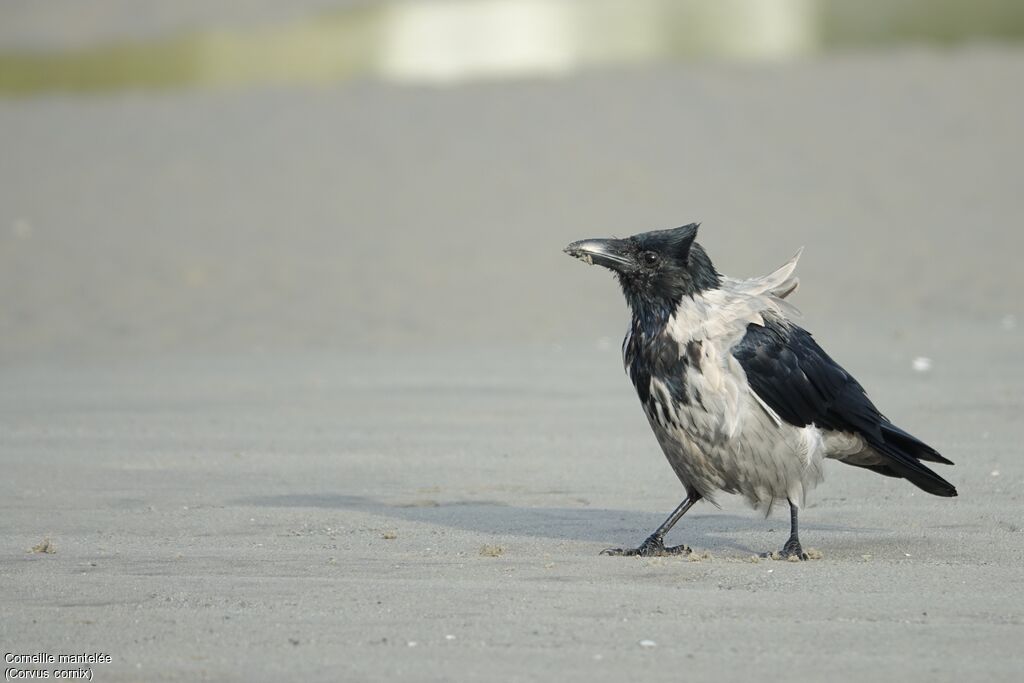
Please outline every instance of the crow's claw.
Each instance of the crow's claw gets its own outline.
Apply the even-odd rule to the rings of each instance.
[[[790,560],[794,558],[798,560],[809,560],[808,554],[802,550],[799,540],[790,538],[784,546],[781,551],[765,553],[762,557],[770,559]]]
[[[682,555],[686,555],[692,552],[691,548],[685,545],[666,547],[661,536],[653,534],[644,541],[639,547],[626,549],[620,548],[609,548],[601,551],[600,555],[617,556],[637,556],[648,557]]]

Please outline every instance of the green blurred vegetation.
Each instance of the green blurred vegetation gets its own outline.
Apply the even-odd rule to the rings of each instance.
[[[65,51],[0,53],[0,94],[14,96],[53,91],[91,92],[138,88],[237,87],[259,83],[334,83],[361,77],[403,82],[454,83],[470,80],[566,73],[603,64],[642,63],[689,59],[774,60],[799,58],[837,50],[874,49],[907,44],[952,45],[972,41],[1016,41],[1024,34],[1024,0],[1005,0],[711,0],[448,0],[441,2],[396,1],[358,7],[279,25],[244,29],[220,28],[139,42],[126,42]]]

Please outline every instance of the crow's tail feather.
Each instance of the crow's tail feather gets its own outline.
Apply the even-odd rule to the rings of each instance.
[[[951,465],[955,464],[941,455],[935,449],[891,423],[886,422],[880,425],[883,438],[887,443],[893,444],[919,460]]]
[[[954,486],[920,462],[920,460],[950,464],[954,464],[940,455],[932,448],[892,424],[883,424],[881,429],[882,439],[868,438],[871,447],[887,459],[883,465],[871,468],[880,473],[904,478],[923,490],[937,496],[952,497],[958,495]]]

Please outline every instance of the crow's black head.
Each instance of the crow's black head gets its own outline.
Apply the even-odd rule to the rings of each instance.
[[[575,242],[565,248],[565,252],[588,263],[601,265],[614,271],[617,275],[628,303],[635,312],[655,306],[673,309],[684,296],[692,296],[702,291],[719,287],[721,279],[703,248],[694,242],[699,224],[693,223],[679,228],[642,233],[623,239],[592,239]]]

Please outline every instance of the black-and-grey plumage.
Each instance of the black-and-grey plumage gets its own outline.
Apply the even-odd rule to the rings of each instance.
[[[803,557],[797,531],[797,513],[808,491],[821,481],[823,460],[828,458],[907,480],[931,494],[955,497],[956,489],[920,461],[952,464],[935,450],[890,422],[872,403],[859,383],[824,352],[809,333],[791,320],[796,311],[785,299],[799,284],[793,274],[800,254],[769,275],[740,281],[718,274],[703,248],[696,241],[697,223],[674,229],[644,233],[623,239],[597,239],[574,242],[564,250],[573,256],[615,271],[633,316],[623,344],[624,364],[658,441],[687,492],[687,498],[655,533],[636,549],[606,551],[610,554],[657,554],[689,552],[687,547],[664,548],[663,536],[698,499],[713,500],[718,491],[743,495],[753,506],[768,511],[774,503],[789,502],[793,529],[782,554]]]

